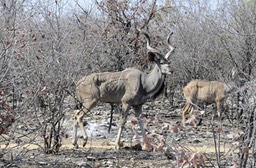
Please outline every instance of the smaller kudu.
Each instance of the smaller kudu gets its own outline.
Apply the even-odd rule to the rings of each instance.
[[[193,108],[191,107],[196,106],[197,101],[198,102],[207,103],[216,103],[216,110],[219,118],[221,117],[221,113],[226,96],[237,89],[237,83],[239,79],[238,73],[237,69],[233,68],[231,72],[231,81],[227,83],[223,82],[215,81],[193,80],[188,83],[183,89],[183,93],[186,100],[186,103],[182,109],[182,123],[185,128],[186,117],[186,113],[191,112],[192,112]],[[213,113],[212,118],[212,122],[215,116],[215,113]]]
[[[83,104],[82,108],[75,114],[74,118],[75,118],[73,141],[73,145],[78,148],[77,141],[77,129],[79,125],[83,136],[83,146],[85,146],[87,142],[88,137],[85,129],[83,123],[83,118],[87,112],[94,107],[95,107],[98,102],[103,102],[113,104],[122,104],[122,110],[116,142],[115,143],[117,149],[121,147],[120,141],[121,135],[127,119],[128,112],[131,106],[134,109],[136,118],[138,119],[142,135],[144,140],[145,133],[143,125],[144,125],[142,115],[142,105],[147,99],[152,97],[159,92],[164,82],[165,76],[164,74],[170,74],[169,64],[168,57],[173,53],[174,49],[170,44],[170,38],[172,33],[168,35],[167,40],[169,47],[169,52],[165,55],[161,54],[159,50],[155,49],[150,46],[150,36],[144,31],[140,32],[145,35],[147,42],[148,55],[148,59],[155,64],[154,68],[152,69],[150,73],[145,73],[137,69],[131,68],[126,69],[122,71],[116,72],[112,72],[94,73],[84,77],[78,81],[76,88],[76,93],[78,98]]]

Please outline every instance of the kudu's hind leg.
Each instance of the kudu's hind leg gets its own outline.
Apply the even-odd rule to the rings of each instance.
[[[74,114],[73,118],[75,121],[73,127],[73,139],[72,143],[76,149],[77,148],[78,148],[77,140],[78,140],[77,134],[78,122],[76,120],[76,116],[80,115],[78,114],[80,111],[80,110]]]
[[[80,130],[81,129],[84,141],[87,141],[88,138],[84,128],[83,126],[83,122],[82,121],[84,113],[83,108],[77,112],[74,116],[75,124],[74,122],[73,129],[73,144],[75,148],[78,148],[78,142],[77,144],[78,139],[77,134],[78,126],[80,126]],[[81,126],[82,124],[82,128]]]
[[[78,139],[77,134],[77,129],[79,125],[80,128],[82,133],[83,139],[83,148],[86,145],[88,138],[86,131],[84,127],[83,120],[84,113],[83,109],[85,108],[80,109],[82,110],[78,110],[80,111],[76,113],[74,118],[75,120],[75,122],[73,128],[73,144],[75,148],[78,148],[78,144],[77,143]]]
[[[83,118],[86,112],[88,111],[96,105],[97,101],[93,101],[91,102],[86,104],[84,103],[83,107],[76,113],[74,118],[75,120],[75,122],[73,128],[73,144],[75,148],[78,148],[77,139],[78,141],[77,133],[77,129],[79,125],[80,128],[82,133],[83,139],[83,148],[86,144],[88,139],[88,136],[85,129],[83,121]]]
[[[109,134],[112,126],[113,114],[113,112],[115,104],[111,103],[110,104],[111,106],[110,119],[108,131]]]

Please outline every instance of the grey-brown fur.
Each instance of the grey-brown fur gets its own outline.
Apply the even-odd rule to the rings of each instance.
[[[197,102],[212,103],[216,103],[218,117],[219,116],[220,118],[221,114],[221,110],[223,109],[223,105],[226,97],[229,93],[234,91],[237,87],[236,88],[236,83],[238,79],[238,73],[236,69],[232,69],[232,74],[231,81],[227,83],[223,82],[215,81],[193,80],[188,83],[183,89],[183,94],[186,100],[186,104],[185,105],[182,109],[182,120],[183,126],[185,126],[186,114],[186,113],[192,109],[191,107],[197,103]],[[212,119],[213,120],[215,114],[213,114]]]
[[[117,148],[121,147],[120,146],[120,140],[123,128],[126,122],[129,109],[131,106],[134,110],[140,126],[143,137],[145,136],[145,132],[143,126],[143,121],[141,116],[143,103],[149,98],[154,96],[160,89],[164,81],[164,77],[163,73],[170,74],[168,59],[168,58],[174,49],[169,43],[170,34],[168,37],[168,42],[170,50],[164,57],[159,51],[151,47],[150,46],[150,38],[146,32],[142,31],[142,33],[146,36],[147,42],[148,53],[150,56],[150,61],[153,61],[155,65],[151,72],[147,74],[137,69],[131,68],[118,72],[112,72],[94,73],[84,77],[77,82],[76,92],[77,96],[82,103],[83,101],[83,106],[80,110],[75,116],[74,135],[73,144],[77,147],[77,129],[78,125],[79,125],[83,135],[84,143],[83,145],[85,145],[87,141],[87,135],[83,125],[82,120],[85,114],[91,109],[99,102],[114,103],[122,103],[122,111],[117,138],[115,143]]]

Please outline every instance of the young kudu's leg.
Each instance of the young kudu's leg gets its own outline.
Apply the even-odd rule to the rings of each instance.
[[[130,108],[130,105],[126,103],[123,103],[122,106],[121,118],[119,122],[119,128],[116,141],[115,144],[116,149],[119,149],[121,146],[120,141],[123,129],[127,120],[128,112]]]
[[[182,114],[182,122],[184,128],[185,126],[186,118],[186,114],[189,110],[190,112],[193,106],[189,103],[186,103],[182,109],[181,108]]]
[[[223,109],[223,100],[220,100],[216,101],[216,109],[219,120],[221,120],[221,113]],[[215,117],[215,113],[214,113],[212,118],[212,122],[213,121]]]

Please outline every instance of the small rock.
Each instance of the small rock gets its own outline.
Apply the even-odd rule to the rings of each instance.
[[[176,139],[174,140],[178,142],[182,140],[182,138],[176,138]]]
[[[113,165],[113,162],[109,160],[105,163],[109,165]]]
[[[96,110],[95,115],[102,115],[102,111],[97,111]]]
[[[200,143],[201,141],[197,139],[195,139],[194,138],[193,143]]]
[[[80,164],[80,168],[92,168],[92,166],[86,163],[85,163],[81,165]]]
[[[147,105],[143,105],[143,109],[148,110],[149,108],[149,106]]]
[[[234,137],[234,135],[232,134],[228,134],[225,136],[229,139],[233,139]]]
[[[81,168],[92,168],[92,166],[85,162],[82,161],[80,162],[75,163]]]
[[[87,160],[90,161],[95,161],[97,159],[95,157],[91,156],[87,156]]]
[[[43,161],[41,161],[37,163],[40,165],[47,165],[48,163]]]

